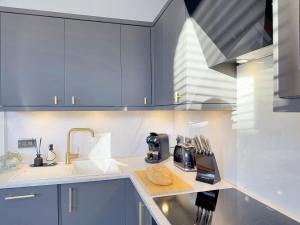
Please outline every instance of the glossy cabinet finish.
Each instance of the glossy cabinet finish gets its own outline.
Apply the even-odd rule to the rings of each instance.
[[[135,26],[125,25],[121,25],[121,52],[122,74],[122,95],[123,105],[128,106],[144,106],[151,105],[151,61],[151,51],[150,32],[150,28],[146,27]]]
[[[121,179],[119,180],[111,180],[95,182],[70,184],[61,185],[61,194],[60,198],[61,204],[61,225],[100,225],[121,225],[125,223],[125,179]]]
[[[2,104],[5,106],[60,106],[64,105],[64,20],[59,18],[54,18],[19,14],[1,13],[1,86]]]
[[[42,187],[30,187],[22,188],[6,189],[0,190],[0,216],[1,224],[6,225],[58,225],[58,205],[57,190],[57,186],[44,186]]]
[[[184,24],[186,19],[186,10],[185,5],[183,0],[174,0],[165,11],[152,29],[152,43],[153,65],[153,75],[154,87],[153,85],[154,103],[156,105],[167,105],[177,103],[174,99],[175,92],[174,91],[174,79],[177,74],[175,70],[178,65],[174,64],[175,57],[181,57],[183,56],[182,52],[178,52],[180,46],[178,46],[178,40]]]
[[[66,97],[66,106],[121,106],[121,94],[122,87],[120,49],[120,24],[115,24],[74,20],[65,20],[65,52],[66,62],[65,69],[66,83],[65,87]]]
[[[152,222],[152,218],[147,208],[144,204],[142,200],[131,181],[128,178],[126,181],[126,201],[125,199],[126,205],[126,225],[151,225],[156,223]]]

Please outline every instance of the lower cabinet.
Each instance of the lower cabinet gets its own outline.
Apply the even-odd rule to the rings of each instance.
[[[0,224],[7,225],[156,225],[149,212],[132,183],[129,179],[119,179],[115,180],[110,180],[94,182],[33,187],[6,189],[0,190]]]
[[[58,225],[58,206],[57,189],[57,185],[54,186],[30,187],[23,188],[19,188],[7,189],[0,190],[0,223],[4,225]]]
[[[128,178],[126,181],[126,225],[155,225],[155,221],[153,224],[152,221],[152,217],[146,206],[144,204],[141,198],[132,183]]]
[[[118,180],[111,180],[95,182],[70,184],[61,185],[60,193],[61,209],[61,225],[121,225],[125,223],[125,187],[126,179],[120,179]]]

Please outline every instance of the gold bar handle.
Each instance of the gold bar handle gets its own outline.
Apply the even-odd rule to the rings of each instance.
[[[54,96],[53,102],[54,100],[54,105],[57,105],[58,103],[58,96]]]
[[[139,225],[143,225],[143,210],[144,204],[141,202],[139,202],[139,211],[138,209],[139,219],[138,217],[139,221]]]
[[[174,97],[174,99],[175,103],[179,103],[179,101],[181,98],[182,96],[178,93],[180,92],[175,92]]]
[[[147,97],[144,97],[144,105],[147,105]]]
[[[11,196],[3,198],[6,200],[12,200],[25,199],[34,198],[37,196],[34,194],[27,194],[29,195],[25,195]]]
[[[75,105],[75,96],[72,96],[71,99],[71,104],[74,105]]]
[[[73,204],[73,199],[72,198],[73,194],[72,196],[73,192],[73,189],[71,188],[69,188],[68,193],[69,197],[68,208],[69,213],[72,213],[73,205],[72,207]]]

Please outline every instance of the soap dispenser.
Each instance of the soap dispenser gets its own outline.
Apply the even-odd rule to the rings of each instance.
[[[48,165],[54,165],[56,164],[54,160],[56,159],[56,153],[55,153],[53,148],[53,144],[50,144],[49,147],[49,149],[47,153],[47,160],[46,158]]]

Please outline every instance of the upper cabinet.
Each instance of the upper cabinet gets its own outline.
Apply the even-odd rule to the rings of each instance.
[[[194,19],[189,16],[187,10],[186,5],[184,0],[173,0],[156,23],[152,29],[153,76],[154,84],[153,82],[154,105],[172,105],[172,108],[183,110],[233,110],[236,100],[236,78],[209,68],[207,61],[203,52],[210,49],[205,39],[198,39],[203,33],[200,27],[196,24]]]
[[[2,104],[5,106],[60,106],[64,105],[64,20],[57,18],[50,18],[39,16],[35,16],[18,14],[2,13],[1,16],[1,88]]]
[[[183,1],[174,0],[165,11],[152,29],[152,43],[153,65],[153,77],[154,85],[153,83],[154,105],[168,105],[176,103],[179,103],[180,93],[178,93],[182,90],[175,90],[175,82],[180,82],[180,78],[177,76],[180,76],[180,67],[180,63],[175,64],[175,58],[179,59],[184,56],[180,51],[179,40],[186,18],[186,9]]]
[[[120,110],[124,107],[131,109],[152,109],[213,110],[232,109],[236,99],[236,78],[210,69],[204,54],[210,47],[205,40],[201,38],[204,33],[200,26],[189,14],[184,0],[172,0],[152,27],[85,20],[9,13],[1,13],[1,94],[3,110],[98,110],[109,109]]]
[[[123,105],[128,106],[146,106],[151,105],[151,89],[152,85],[151,74],[151,52],[150,31],[149,27],[134,26],[126,25],[121,25],[121,52],[122,74],[122,95]]]
[[[66,102],[67,106],[122,106],[122,86],[120,50],[120,24],[115,24],[74,20],[65,20],[65,53],[66,61],[65,70],[66,86],[65,84]]]

